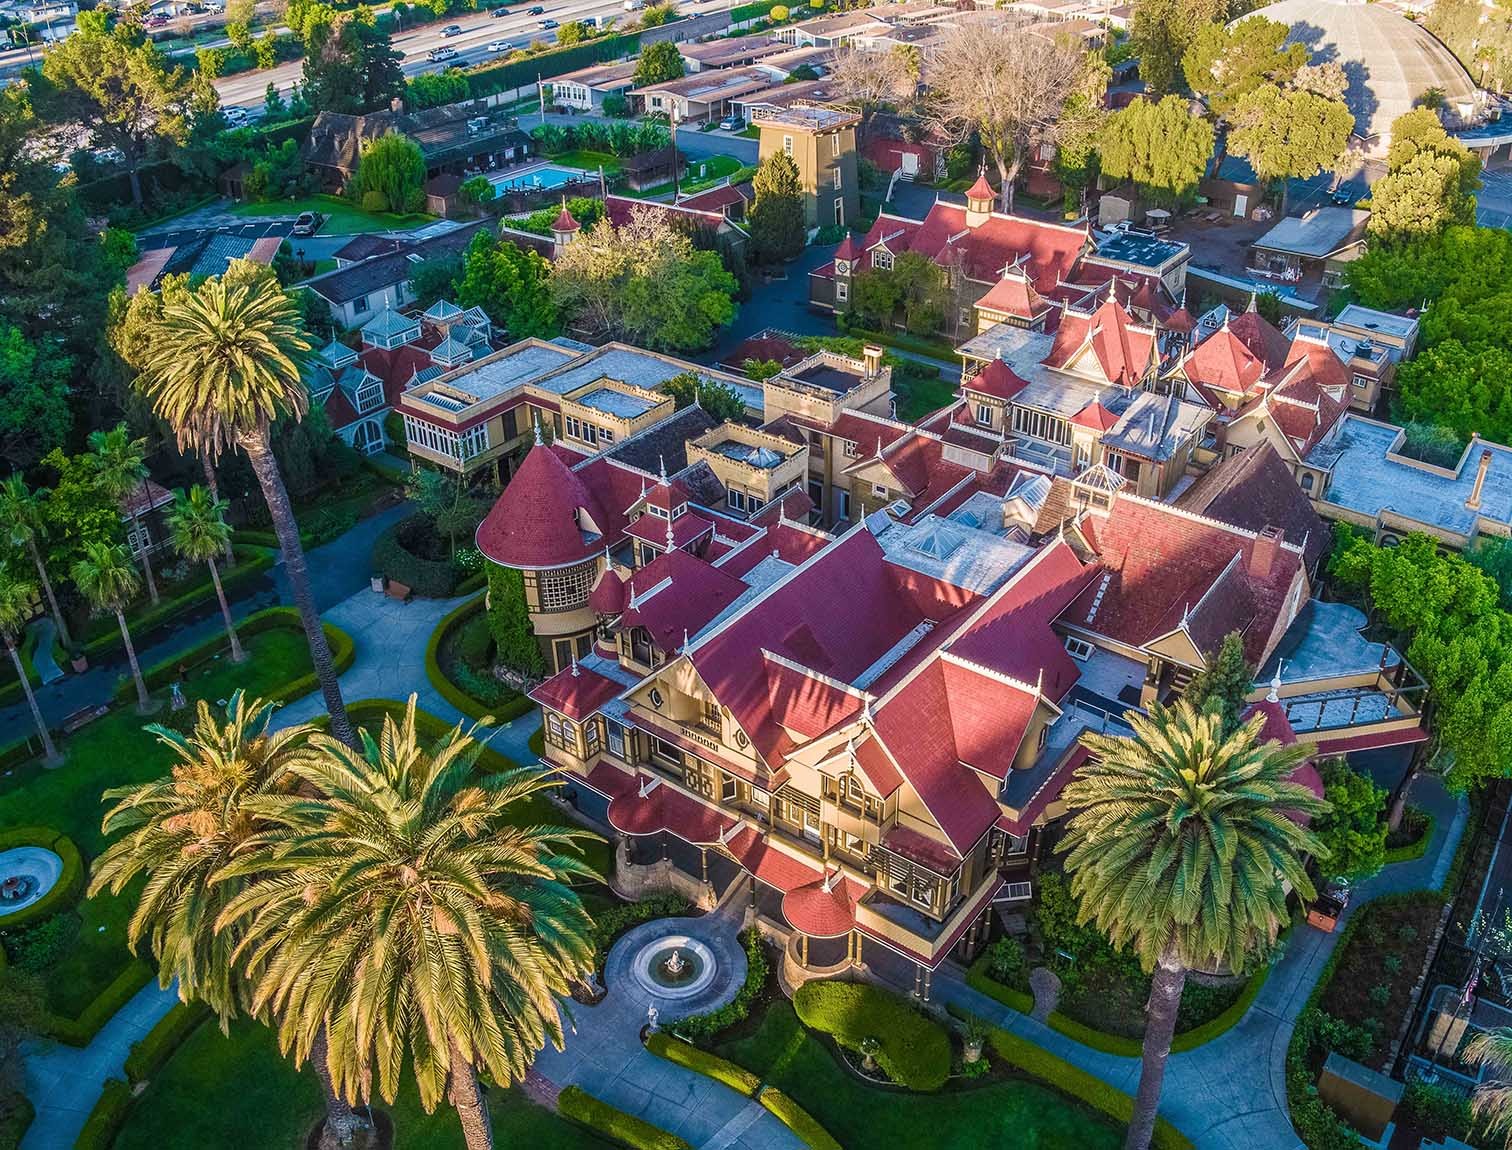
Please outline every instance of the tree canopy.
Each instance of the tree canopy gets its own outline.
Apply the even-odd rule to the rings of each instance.
[[[349,190],[368,210],[405,212],[418,211],[424,204],[423,186],[426,168],[420,146],[408,136],[391,129],[383,135],[364,144]]]
[[[1327,879],[1361,879],[1376,873],[1384,865],[1388,827],[1383,815],[1388,793],[1373,783],[1369,776],[1352,769],[1344,759],[1334,758],[1324,762],[1320,769],[1330,810],[1315,820],[1311,828],[1328,849],[1328,856],[1319,862],[1321,872]]]
[[[1103,173],[1117,179],[1130,179],[1150,197],[1166,202],[1177,202],[1193,195],[1213,152],[1214,128],[1204,119],[1191,115],[1184,99],[1170,95],[1156,103],[1140,98],[1107,118],[1100,135],[1099,158]]]
[[[776,263],[792,259],[801,253],[807,238],[803,197],[797,165],[791,157],[780,151],[773,153],[761,162],[752,181],[754,200],[749,214],[748,227],[756,261],[763,263]]]
[[[347,113],[361,113],[386,106],[392,98],[406,91],[401,65],[402,56],[393,47],[387,32],[379,28],[374,13],[365,6],[340,14],[322,3],[310,7],[299,30],[305,45],[303,72],[305,98],[313,109]]]
[[[1473,152],[1444,129],[1435,111],[1420,107],[1394,120],[1385,176],[1372,185],[1368,229],[1371,236],[1389,240],[1437,234],[1451,224],[1474,225],[1476,216],[1476,191],[1480,186],[1480,160]]]
[[[1262,83],[1237,101],[1230,121],[1233,126],[1228,138],[1230,151],[1247,158],[1259,179],[1270,182],[1313,176],[1334,166],[1346,150],[1355,119],[1345,104],[1316,95],[1312,92]]]
[[[1286,45],[1289,26],[1260,16],[1252,16],[1233,25],[1214,23],[1202,26],[1183,56],[1182,65],[1186,79],[1194,94],[1201,96],[1215,116],[1226,120],[1241,99],[1264,84],[1286,85],[1309,59],[1306,47],[1299,43]]]
[[[673,397],[677,408],[681,409],[696,402],[716,421],[739,421],[745,419],[746,405],[739,393],[730,385],[719,380],[706,379],[694,372],[689,371],[680,373],[662,384],[662,390]]]
[[[658,41],[642,47],[634,77],[635,86],[663,83],[681,77],[685,74],[684,60],[673,41]]]
[[[1183,58],[1201,29],[1225,17],[1228,7],[1226,0],[1136,0],[1130,25],[1131,36],[1138,53],[1140,74],[1151,96],[1158,97],[1171,93],[1181,78]]]
[[[542,256],[484,229],[473,239],[464,257],[462,271],[456,287],[457,303],[464,307],[481,306],[494,322],[506,329],[511,340],[533,337],[550,337],[559,333],[557,308],[550,289],[550,266]]]

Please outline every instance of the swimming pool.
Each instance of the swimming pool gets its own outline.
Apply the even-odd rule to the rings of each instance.
[[[497,194],[514,189],[554,188],[583,177],[584,173],[576,170],[562,168],[547,164],[514,173],[502,173],[489,178]]]

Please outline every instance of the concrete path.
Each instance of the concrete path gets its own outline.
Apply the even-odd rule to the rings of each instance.
[[[36,635],[31,661],[41,684],[46,685],[63,678],[65,672],[58,664],[53,653],[53,645],[57,627],[50,616],[45,615],[32,622],[28,629]]]
[[[1293,930],[1285,950],[1247,1014],[1231,1030],[1198,1049],[1169,1057],[1160,1112],[1194,1141],[1199,1150],[1290,1150],[1301,1145],[1289,1120],[1285,1094],[1285,1056],[1294,1025],[1342,931],[1326,933],[1303,924]],[[1131,1095],[1138,1086],[1140,1061],[1095,1051],[965,986],[959,968],[946,968],[935,977],[933,998],[962,1007],[1034,1042]],[[1448,794],[1434,777],[1421,777],[1414,787],[1413,800],[1435,815],[1434,840],[1422,859],[1391,866],[1358,886],[1345,917],[1382,895],[1436,887],[1443,882],[1468,819],[1468,803]]]

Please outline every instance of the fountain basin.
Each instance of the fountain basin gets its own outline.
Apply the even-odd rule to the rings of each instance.
[[[32,905],[40,900],[52,890],[62,874],[63,862],[60,856],[52,850],[36,846],[22,846],[0,852],[0,918]]]
[[[681,934],[668,934],[651,940],[642,945],[631,961],[631,971],[642,989],[660,999],[680,1000],[698,995],[708,987],[718,972],[718,963],[712,950],[701,941]]]

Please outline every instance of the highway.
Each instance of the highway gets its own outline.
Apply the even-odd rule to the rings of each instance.
[[[392,38],[395,48],[403,55],[402,68],[407,77],[457,66],[476,64],[505,55],[508,50],[528,46],[534,39],[555,43],[555,30],[542,30],[539,22],[549,19],[562,23],[600,16],[633,17],[618,0],[538,0],[546,12],[532,17],[525,12],[535,3],[509,4],[510,16],[492,19],[485,9],[422,26],[412,31],[397,31]],[[215,82],[223,106],[242,106],[255,117],[261,113],[268,83],[273,82],[283,95],[303,77],[303,61],[291,61],[272,69],[227,76]],[[729,8],[731,0],[684,0],[683,9],[688,15],[700,15]],[[438,62],[427,59],[430,50],[444,46],[457,50],[456,58]],[[490,53],[488,43],[503,39],[509,46],[506,52]],[[459,25],[462,33],[448,38],[441,30],[451,24]]]

